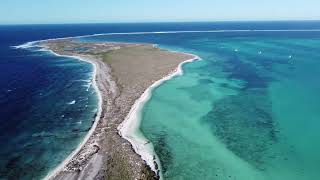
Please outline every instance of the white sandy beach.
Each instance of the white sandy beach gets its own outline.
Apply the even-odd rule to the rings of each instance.
[[[163,78],[157,81],[148,88],[134,104],[131,109],[125,120],[119,125],[118,129],[121,136],[129,141],[132,145],[135,151],[140,155],[143,160],[145,160],[154,172],[159,174],[162,180],[161,164],[159,158],[155,152],[153,145],[140,131],[141,118],[141,114],[143,107],[147,101],[151,98],[153,90],[165,82],[176,76],[183,75],[183,71],[182,66],[187,63],[192,62],[196,60],[201,60],[198,56],[191,54],[187,54],[193,56],[193,58],[180,63],[176,70]],[[158,169],[155,167],[158,166]]]

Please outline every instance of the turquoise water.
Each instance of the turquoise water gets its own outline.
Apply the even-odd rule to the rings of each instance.
[[[263,32],[235,32],[122,35],[98,36],[83,39],[90,41],[116,41],[157,43],[164,48],[194,53],[202,57],[203,61],[184,65],[185,75],[169,81],[157,89],[152,99],[145,108],[142,129],[144,133],[156,146],[156,151],[161,158],[165,179],[264,179],[319,179],[319,156],[318,127],[319,111],[318,58],[320,32],[303,31]],[[91,82],[92,74],[92,66],[85,62],[70,58],[58,57],[47,52],[11,48],[35,40],[101,33],[164,31],[179,31],[257,29],[320,29],[320,21],[282,21],[280,22],[219,22],[187,23],[74,24],[54,25],[0,25],[0,175],[0,179],[41,179],[59,164],[77,147],[90,128],[97,111],[97,97]],[[292,62],[288,57],[292,54]],[[233,51],[238,47],[238,52]]]
[[[318,72],[320,72],[320,40],[318,35],[302,33],[270,33],[210,33],[154,34],[136,35],[102,36],[86,38],[87,41],[114,41],[147,42],[157,43],[163,48],[192,53],[200,56],[203,60],[183,65],[184,75],[172,79],[155,89],[149,102],[144,106],[141,128],[142,133],[154,144],[155,150],[160,159],[164,179],[217,179],[258,180],[263,179],[281,180],[288,179],[293,180],[320,179],[320,146],[318,130],[320,126],[320,104]]]

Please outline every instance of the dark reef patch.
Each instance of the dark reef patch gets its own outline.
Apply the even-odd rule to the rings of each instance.
[[[22,162],[22,156],[16,156],[10,159],[9,159],[5,165],[5,167],[0,170],[0,175],[0,179],[2,179],[1,177],[6,177],[6,179],[13,179],[11,180],[20,179],[39,179],[38,172],[44,170],[44,167],[38,162],[37,162],[34,160],[31,161],[26,163]]]
[[[212,84],[215,82],[209,79],[200,79],[197,81],[201,84]]]
[[[233,152],[239,157],[251,164],[258,169],[263,169],[263,162],[269,147],[277,141],[276,127],[272,116],[271,107],[271,103],[268,99],[263,90],[249,90],[251,91],[243,92],[237,95],[227,97],[215,102],[212,107],[211,111],[201,119],[201,122],[209,125],[213,134],[217,137],[225,144],[227,148]]]
[[[156,143],[154,143],[154,148],[157,155],[159,156],[160,162],[162,166],[162,170],[163,174],[165,174],[169,168],[172,163],[173,165],[172,155],[167,144],[167,138],[165,133],[161,134],[160,133],[157,137],[157,139],[155,139]]]
[[[243,90],[261,88],[266,88],[268,85],[273,79],[265,75],[264,76],[260,74],[256,66],[250,63],[242,61],[235,56],[236,57],[227,57],[224,59],[228,62],[224,65],[224,72],[228,73],[228,78],[231,79],[238,79],[242,80],[247,83],[243,86]]]

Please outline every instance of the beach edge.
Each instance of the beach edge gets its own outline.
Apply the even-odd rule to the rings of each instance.
[[[169,50],[170,49],[164,49],[171,52],[183,54],[188,55],[193,57],[182,62],[181,62],[175,70],[162,78],[162,79],[158,80],[148,87],[144,92],[135,102],[132,107],[130,111],[123,122],[118,126],[118,132],[120,136],[130,142],[134,150],[158,176],[163,180],[163,177],[160,160],[158,156],[155,152],[153,144],[146,138],[140,130],[141,121],[142,116],[141,114],[144,106],[150,99],[152,95],[153,90],[160,86],[167,81],[168,81],[175,77],[183,75],[183,65],[202,59],[199,56],[189,53],[182,52]],[[154,44],[155,48],[158,45]]]
[[[177,68],[167,75],[161,79],[156,81],[144,91],[144,93],[136,100],[123,122],[119,125],[117,129],[120,136],[131,144],[132,148],[136,154],[140,156],[143,161],[145,161],[146,165],[150,167],[152,171],[159,175],[160,179],[162,178],[160,160],[154,151],[153,146],[144,136],[140,137],[137,136],[136,131],[140,132],[140,125],[141,119],[136,117],[141,115],[139,110],[143,108],[144,104],[149,100],[152,95],[152,91],[156,88],[161,85],[165,82],[177,76],[183,75],[183,71],[182,66],[187,63],[193,62],[194,61],[202,59],[196,55],[188,53],[177,51],[173,51],[169,49],[163,48],[159,48],[170,52],[188,55],[193,57],[190,59],[188,59],[180,63]],[[55,179],[73,159],[84,147],[95,132],[100,121],[103,109],[102,107],[103,105],[102,95],[98,85],[96,84],[102,83],[97,80],[98,71],[100,71],[99,67],[97,64],[96,60],[92,60],[80,56],[59,54],[55,52],[47,47],[39,44],[40,43],[52,40],[67,39],[78,37],[96,36],[101,34],[97,34],[91,35],[57,38],[40,40],[36,41],[32,41],[16,46],[12,46],[13,48],[18,49],[27,49],[35,47],[41,48],[40,51],[46,51],[56,56],[70,58],[86,62],[91,64],[93,68],[92,78],[93,86],[98,96],[99,102],[99,108],[96,116],[94,122],[89,131],[81,142],[74,151],[70,154],[57,166],[48,172],[48,174],[42,179]],[[132,122],[137,127],[131,128],[127,128]],[[158,44],[150,44],[154,46],[158,48]],[[148,146],[142,145],[146,142],[148,142]]]
[[[66,55],[59,54],[49,49],[45,46],[41,45],[39,45],[39,43],[44,42],[51,40],[56,40],[54,39],[49,39],[45,40],[33,41],[22,44],[23,45],[13,46],[13,47],[17,49],[28,49],[33,47],[37,47],[41,48],[40,51],[45,51],[55,56],[76,59],[90,64],[93,68],[91,80],[92,81],[92,85],[94,88],[98,98],[98,110],[94,119],[93,123],[88,132],[78,146],[57,166],[48,172],[48,174],[42,179],[47,180],[54,179],[55,177],[59,175],[59,173],[63,171],[63,170],[71,161],[82,149],[88,141],[95,131],[100,121],[102,113],[103,100],[102,99],[102,93],[99,88],[97,84],[97,77],[99,69],[95,61],[78,56]],[[68,39],[69,37],[65,38],[55,38],[58,39]]]

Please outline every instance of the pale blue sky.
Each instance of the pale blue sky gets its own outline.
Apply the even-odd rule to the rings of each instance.
[[[194,21],[249,20],[320,20],[320,0],[0,0],[0,24],[41,23],[69,23],[126,22],[141,22]]]

